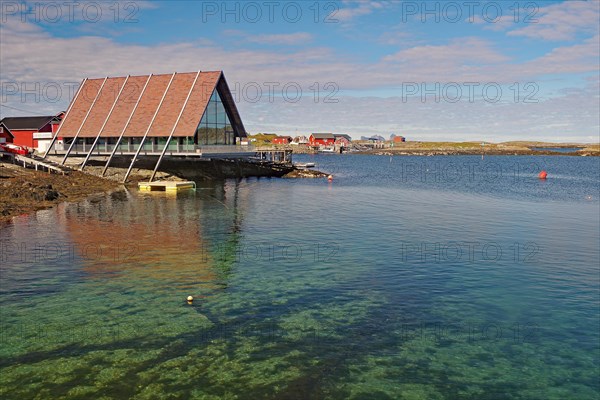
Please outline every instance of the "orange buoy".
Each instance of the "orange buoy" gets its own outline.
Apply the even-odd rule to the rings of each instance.
[[[538,178],[541,179],[546,179],[548,174],[547,173],[545,170],[543,170],[538,174]]]
[[[333,176],[331,175],[330,174],[327,178],[327,179],[330,183],[333,179]]]

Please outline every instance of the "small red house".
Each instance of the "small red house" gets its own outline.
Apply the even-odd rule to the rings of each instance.
[[[54,134],[58,129],[59,125],[64,113],[62,112],[56,115],[50,116],[11,117],[5,117],[0,122],[5,128],[9,130],[13,137],[12,141],[14,144],[23,146],[43,152],[47,149],[52,139]]]
[[[394,136],[393,139],[393,143],[398,143],[405,142],[405,138],[402,136]]]
[[[337,145],[340,147],[349,147],[352,140],[352,138],[347,134],[334,134],[336,146]]]
[[[0,123],[0,144],[5,143],[12,143],[14,138],[13,134],[10,131],[1,121]]]
[[[334,145],[335,141],[335,136],[331,133],[312,133],[309,138],[309,142],[311,146],[330,146]]]
[[[292,139],[290,136],[278,136],[274,138],[271,141],[272,144],[281,144],[283,145],[291,143]]]

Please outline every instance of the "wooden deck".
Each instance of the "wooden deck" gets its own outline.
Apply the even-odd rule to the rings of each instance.
[[[142,191],[155,191],[176,192],[184,190],[195,189],[196,185],[194,181],[157,181],[155,182],[142,182],[138,183],[138,188]]]
[[[52,172],[64,175],[69,173],[70,168],[54,163],[50,161],[41,159],[36,157],[30,157],[22,155],[15,154],[3,152],[0,155],[0,157],[10,159],[14,164],[23,166],[25,168],[32,168],[36,170],[39,170],[48,172]]]

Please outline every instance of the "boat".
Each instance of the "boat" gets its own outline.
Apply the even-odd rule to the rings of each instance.
[[[315,163],[311,162],[308,162],[304,163],[295,163],[294,166],[298,168],[311,168],[315,167]]]
[[[320,147],[319,152],[320,153],[335,153],[335,148],[333,147]]]

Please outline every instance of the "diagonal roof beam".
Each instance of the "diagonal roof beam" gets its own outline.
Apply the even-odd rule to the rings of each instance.
[[[130,77],[130,75],[128,75],[125,80],[117,96],[116,97],[114,102],[108,113],[106,118],[103,124],[99,130],[97,136],[80,169],[82,172],[87,163],[94,149],[98,142],[102,132],[108,121],[113,111],[116,106],[121,95]]]
[[[81,91],[88,79],[86,77],[78,89],[77,93],[76,94],[68,108],[63,118],[63,120],[65,120],[67,116],[68,116],[76,101]],[[61,123],[51,142],[50,146],[49,146],[44,155],[43,158],[47,158],[46,157],[55,143],[56,139],[59,137],[58,135],[62,128],[63,124]]]
[[[152,182],[163,158],[167,150],[169,144],[172,138],[178,124],[182,116],[186,106],[196,85],[198,79],[200,75],[201,71],[199,70],[192,84],[188,94],[179,114],[175,123],[172,129],[164,147],[160,156],[156,164],[152,174],[148,182]]]
[[[100,88],[99,88],[98,92],[84,118],[81,124],[74,137],[72,142],[61,163],[63,166],[76,142],[79,134],[85,123],[102,91],[103,88],[108,78],[108,75],[104,80]]]
[[[102,172],[102,176],[104,176],[108,168],[113,157],[117,150],[120,143],[129,124],[138,106],[141,99],[144,94],[149,82],[153,75],[154,74],[150,74],[147,79],[129,117],[125,124],[115,145],[112,151]]]
[[[141,150],[149,132],[158,114],[166,96],[176,75],[176,71],[171,77],[169,82],[153,116],[146,130],[139,146],[126,173],[123,179],[123,183],[125,183]]]

